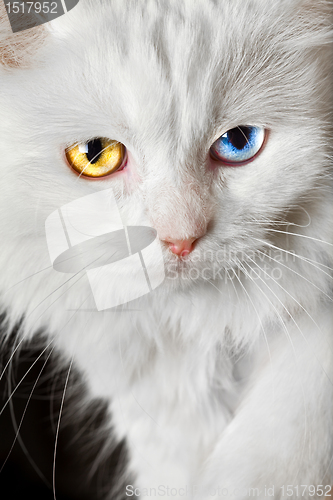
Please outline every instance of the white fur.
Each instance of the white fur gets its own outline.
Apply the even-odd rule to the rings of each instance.
[[[332,288],[331,97],[330,63],[332,34],[329,26],[332,1],[282,0],[181,0],[136,2],[128,0],[82,0],[74,10],[44,27],[49,33],[28,68],[0,66],[0,166],[1,302],[8,315],[8,330],[24,314],[23,337],[28,339],[40,328],[46,329],[52,343],[81,370],[92,395],[109,399],[117,438],[126,438],[135,485],[142,488],[174,487],[179,491],[163,498],[184,498],[178,489],[188,485],[188,499],[208,499],[215,488],[227,488],[236,500],[244,499],[244,489],[259,488],[263,499],[265,486],[275,486],[275,498],[282,498],[280,486],[333,484],[332,415],[332,322],[330,297]],[[63,275],[51,269],[43,227],[49,214],[71,200],[112,186],[127,224],[139,224],[148,217],[161,239],[194,237],[206,232],[186,261],[179,262],[162,242],[167,279],[158,289],[134,303],[132,312],[84,312],[92,299],[85,275]],[[121,141],[129,151],[128,167],[122,172],[98,181],[79,179],[65,164],[63,152],[68,145],[99,136]],[[208,154],[211,144],[228,129],[243,124],[265,126],[270,131],[265,150],[250,164],[237,168],[214,168]],[[227,247],[229,257],[218,259],[215,253]],[[302,498],[311,498],[307,490]]]

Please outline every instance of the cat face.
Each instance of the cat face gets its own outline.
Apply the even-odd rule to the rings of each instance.
[[[1,155],[1,213],[0,232],[5,243],[1,262],[5,289],[50,265],[45,238],[45,221],[51,213],[67,203],[98,191],[112,188],[126,224],[133,225],[146,223],[156,230],[162,246],[167,278],[164,286],[185,286],[194,280],[181,278],[190,275],[192,268],[205,269],[205,278],[213,279],[217,260],[220,268],[231,268],[269,242],[275,241],[269,229],[276,220],[293,221],[296,216],[292,209],[299,207],[307,212],[327,167],[329,70],[324,47],[329,38],[325,15],[328,2],[318,2],[316,10],[306,1],[214,1],[149,3],[82,0],[71,13],[45,26],[40,47],[34,47],[28,67],[4,67],[0,69],[1,119],[0,147]],[[79,143],[84,156],[86,147],[101,140],[115,141],[123,145],[121,167],[109,175],[93,178],[79,174],[69,165],[68,152]],[[185,241],[191,242],[191,253],[183,258],[172,251],[174,242]],[[226,157],[233,145],[230,134],[237,133],[239,141],[246,131],[246,140],[235,152],[241,156]],[[61,278],[51,269],[48,276],[51,291]],[[252,136],[254,149],[242,156]],[[45,284],[45,274],[39,280]],[[198,272],[196,279],[204,279]]]

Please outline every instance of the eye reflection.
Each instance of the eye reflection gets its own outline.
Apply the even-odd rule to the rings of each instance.
[[[71,167],[82,176],[97,178],[106,176],[116,172],[124,167],[126,156],[126,148],[122,143],[105,138],[96,138],[86,142],[77,144],[71,147],[66,150],[66,158]]]
[[[229,130],[218,139],[211,147],[210,151],[212,158],[230,165],[235,165],[247,162],[255,157],[261,149],[264,143],[266,133],[264,127],[248,126],[240,126]]]

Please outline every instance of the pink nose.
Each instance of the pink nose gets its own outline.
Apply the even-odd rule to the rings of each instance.
[[[190,239],[180,240],[165,240],[169,245],[170,249],[173,253],[182,257],[183,257],[189,254],[193,249],[193,244],[196,240],[198,238],[188,238]]]

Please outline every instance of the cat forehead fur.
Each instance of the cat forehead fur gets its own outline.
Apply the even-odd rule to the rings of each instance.
[[[53,40],[52,67],[67,79],[75,77],[77,85],[87,88],[90,107],[96,103],[105,111],[98,116],[99,121],[107,119],[110,127],[118,128],[122,125],[137,141],[137,146],[150,155],[163,156],[163,161],[190,163],[195,158],[203,159],[209,146],[222,130],[234,123],[255,123],[280,119],[282,105],[288,116],[288,104],[303,102],[309,89],[304,83],[310,84],[312,75],[308,75],[308,82],[300,81],[304,76],[304,50],[325,43],[326,30],[323,16],[325,3],[319,2],[316,10],[303,1],[281,2],[254,0],[241,2],[218,2],[208,1],[186,2],[95,2],[83,1],[76,13],[54,21],[48,26],[58,40]],[[75,110],[75,97],[70,96]],[[75,67],[75,76],[68,72]],[[274,106],[270,105],[274,96]]]

